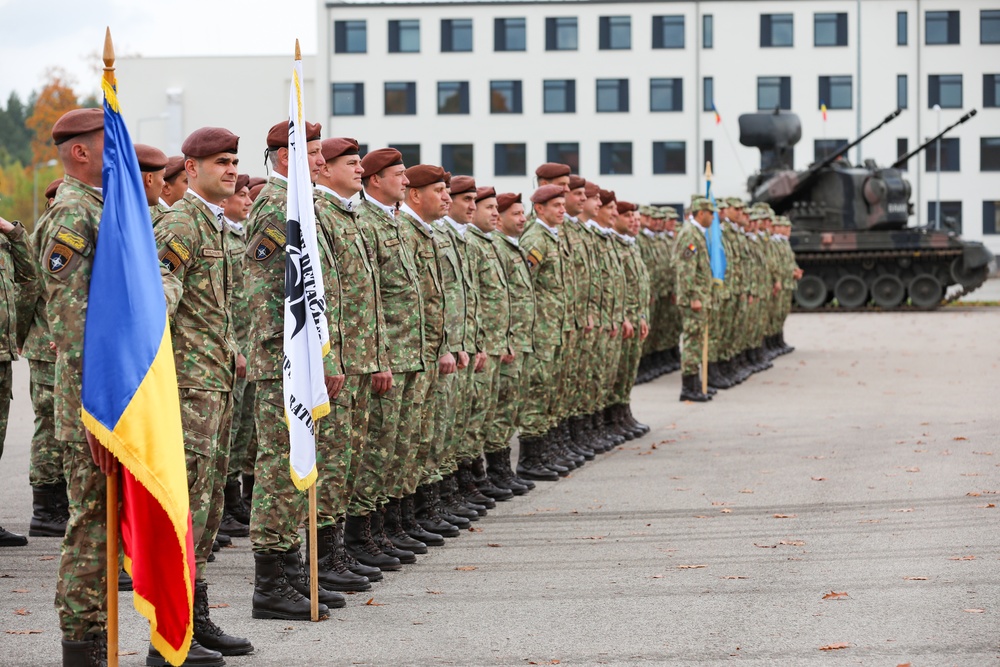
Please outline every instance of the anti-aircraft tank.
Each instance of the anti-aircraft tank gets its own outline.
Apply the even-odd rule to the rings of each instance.
[[[915,150],[899,158],[890,168],[878,167],[873,160],[866,160],[863,166],[851,166],[846,159],[847,151],[898,116],[899,109],[888,115],[878,126],[803,171],[794,171],[791,162],[792,147],[801,139],[801,125],[797,114],[773,112],[740,115],[740,143],[761,150],[761,169],[747,181],[752,202],[766,202],[779,214],[788,216],[793,224],[790,241],[803,274],[795,293],[795,301],[801,309],[812,310],[835,303],[842,308],[856,309],[871,306],[894,310],[908,304],[924,310],[938,308],[952,284],[961,286],[949,299],[968,293],[984,283],[993,254],[982,243],[962,240],[954,231],[907,226],[913,211],[911,188],[900,167],[948,131],[975,115],[975,109]]]

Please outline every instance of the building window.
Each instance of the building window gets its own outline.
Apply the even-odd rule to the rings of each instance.
[[[847,139],[818,139],[814,141],[814,162],[819,162],[832,155],[849,143]]]
[[[928,172],[938,172],[937,149],[937,145],[940,141],[941,156],[940,165],[940,171],[945,172],[955,172],[959,171],[960,165],[960,144],[958,138],[947,138],[947,137],[931,143],[925,151],[925,170]]]
[[[632,142],[601,142],[600,147],[600,175],[628,175],[632,174]]]
[[[897,159],[902,157],[909,152],[908,143],[908,138],[897,138],[896,149]],[[898,168],[903,171],[908,171],[907,163],[905,162]]]
[[[1000,75],[996,74],[983,74],[983,107],[995,107],[1000,106]]]
[[[819,96],[818,109],[825,103],[828,109],[852,109],[852,76],[819,76]]]
[[[547,143],[546,149],[547,161],[552,162],[569,165],[573,173],[579,173],[579,144],[575,142],[559,142],[555,143]]]
[[[362,20],[338,20],[334,22],[334,53],[366,53],[367,49],[366,28],[366,21]]]
[[[778,109],[785,110],[791,110],[791,82],[790,77],[758,77],[757,84],[758,110],[763,111]]]
[[[704,140],[703,145],[703,163],[713,163],[713,173],[714,171],[714,145],[713,140]]]
[[[672,15],[670,16],[653,16],[652,32],[652,48],[657,49],[663,49],[670,48],[683,49],[685,45],[685,38],[684,34],[685,20],[683,15]]]
[[[503,143],[497,143],[494,147],[495,166],[494,171],[494,176],[523,176],[527,174],[526,163],[526,144],[520,143],[507,144]]]
[[[650,79],[650,112],[667,111],[683,111],[683,94],[682,79],[678,78],[665,79],[661,78]]]
[[[713,15],[707,14],[702,17],[703,21],[702,30],[702,34],[703,40],[702,45],[704,49],[712,49],[714,45],[714,22]]]
[[[416,115],[416,82],[386,82],[384,85],[384,111],[385,115]]]
[[[438,114],[469,114],[469,82],[438,82]]]
[[[332,115],[341,115],[348,116],[353,115],[360,116],[364,115],[364,83],[332,83]]]
[[[545,80],[543,83],[543,109],[544,113],[575,113],[575,80]]]
[[[847,13],[815,13],[814,18],[814,43],[816,47],[833,46],[847,46],[848,42],[847,35]]]
[[[950,230],[960,234],[962,231],[962,201],[941,201],[938,209],[938,202],[933,200],[928,200],[928,214],[927,219],[931,225],[936,227]]]
[[[526,51],[526,18],[494,18],[494,51]]]
[[[596,83],[596,112],[629,112],[629,92],[628,79],[598,79]]]
[[[981,10],[980,15],[980,44],[1000,44],[1000,10]]]
[[[959,11],[928,11],[925,15],[925,44],[931,45],[960,44]]]
[[[897,45],[902,46],[906,46],[908,43],[908,13],[905,11],[898,11],[896,24],[897,32]]]
[[[929,75],[928,108],[933,108],[937,103],[943,108],[962,108],[962,75]]]
[[[413,166],[421,163],[421,155],[420,144],[389,144],[389,147],[398,150],[401,154],[405,166]]]
[[[897,109],[904,109],[908,108],[908,78],[906,74],[897,75]]]
[[[714,81],[713,77],[703,77],[703,111],[715,111],[714,102]]]
[[[490,112],[497,114],[518,114],[522,113],[522,82],[519,80],[510,80],[506,81],[490,81]]]
[[[980,167],[981,171],[1000,171],[1000,137],[982,137],[980,140]]]
[[[982,231],[984,235],[994,235],[1000,233],[1000,201],[992,200],[994,201],[983,201],[983,218]]]
[[[686,174],[686,144],[682,141],[659,141],[653,143],[653,174]]]
[[[793,14],[762,14],[760,18],[760,47],[793,47]]]
[[[631,48],[631,16],[601,16],[599,20],[599,49],[604,50],[627,50]]]
[[[472,19],[441,19],[441,52],[469,52],[473,51]]]
[[[445,170],[454,174],[474,174],[473,148],[473,144],[442,144],[441,165]]]
[[[576,17],[550,17],[546,19],[546,50],[550,51],[559,50],[577,50],[578,46],[578,26]]]
[[[388,49],[390,53],[418,53],[420,50],[420,26],[418,18],[409,20],[390,20],[388,23],[388,41],[389,45]]]

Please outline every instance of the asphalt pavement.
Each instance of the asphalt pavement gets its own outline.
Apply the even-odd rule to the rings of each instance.
[[[678,403],[679,376],[675,373],[634,389],[634,412],[653,432],[528,495],[500,505],[470,531],[393,574],[321,623],[251,620],[253,563],[247,539],[238,539],[209,568],[211,615],[227,631],[252,638],[255,655],[227,659],[228,665],[732,665],[1000,665],[1000,447],[996,395],[1000,309],[979,307],[924,313],[795,314],[788,321],[787,338],[798,350],[775,361],[775,367],[703,405]],[[59,632],[53,601],[59,540],[33,537],[26,548],[0,550],[0,665],[59,665]],[[25,362],[18,362],[0,489],[0,525],[25,533],[31,509],[27,473],[31,415]],[[148,628],[122,593],[122,665],[143,665]]]

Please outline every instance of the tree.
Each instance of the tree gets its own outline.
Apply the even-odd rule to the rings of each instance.
[[[11,92],[5,109],[0,108],[0,166],[13,162],[18,162],[24,166],[31,162],[30,146],[31,134],[26,125],[26,120],[29,113],[16,92]]]
[[[50,68],[46,73],[46,83],[35,101],[33,112],[27,120],[27,128],[35,133],[31,143],[32,164],[37,164],[57,157],[57,151],[51,140],[51,129],[55,122],[66,112],[80,107],[77,96],[71,86],[72,81],[67,73],[60,68]]]

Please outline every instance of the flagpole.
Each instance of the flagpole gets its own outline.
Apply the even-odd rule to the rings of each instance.
[[[308,494],[309,500],[309,520],[308,524],[309,538],[308,543],[309,547],[310,603],[311,620],[315,622],[319,621],[319,611],[318,604],[319,592],[318,575],[317,514],[317,481],[310,486]]]
[[[704,328],[701,373],[702,394],[707,394],[708,390],[708,362],[709,340],[709,328],[710,318],[708,314],[708,305],[706,302],[702,307],[704,314]],[[712,176],[711,161],[706,161],[705,173],[706,185],[706,196],[709,195]],[[714,278],[712,283],[714,287]]]
[[[118,498],[119,475],[117,471],[107,476],[106,483],[106,565],[107,587],[107,649],[108,667],[119,667],[118,610],[119,529]],[[107,26],[103,54],[103,78],[111,86],[115,86],[115,76],[114,71],[115,55],[109,27]]]

